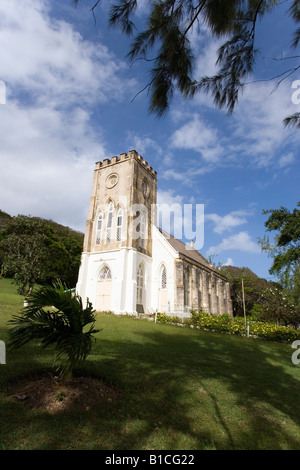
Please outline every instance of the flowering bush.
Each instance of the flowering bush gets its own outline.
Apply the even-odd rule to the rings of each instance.
[[[182,323],[182,319],[177,316],[173,316],[167,315],[164,313],[158,313],[157,316],[157,321],[161,322],[162,323]]]
[[[214,315],[203,312],[199,312],[191,311],[191,317],[186,322],[187,325],[197,327],[201,329],[209,330],[239,335],[247,335],[247,328],[243,317],[233,317],[227,314],[219,315]],[[249,335],[255,337],[267,340],[281,342],[292,342],[297,339],[300,339],[300,331],[289,327],[279,326],[274,323],[268,323],[260,321],[255,321],[252,317],[247,317],[247,321],[249,321]],[[182,323],[181,318],[174,316],[170,316],[163,314],[157,314],[157,321],[165,323]]]
[[[276,321],[278,324],[286,326],[287,325],[298,326],[300,322],[300,316],[296,309],[294,304],[290,301],[287,295],[282,288],[274,284],[274,285],[265,290],[263,294],[263,303],[258,319],[264,321]]]

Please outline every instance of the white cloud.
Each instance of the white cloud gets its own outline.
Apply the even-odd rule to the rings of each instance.
[[[177,238],[181,239],[183,234],[183,226],[184,222],[183,217],[184,216],[183,211],[184,202],[182,196],[178,195],[174,195],[174,191],[170,190],[159,190],[157,193],[157,220],[158,226],[167,232],[171,234]]]
[[[186,173],[184,172],[177,171],[173,169],[167,169],[162,173],[161,177],[165,179],[173,179],[176,181],[180,181],[184,182],[186,179]]]
[[[190,160],[190,166],[187,168],[181,168],[181,170],[174,170],[174,168],[169,168],[165,170],[162,170],[160,177],[162,179],[169,180],[173,180],[184,183],[189,186],[193,180],[198,176],[206,174],[214,170],[215,168],[214,164],[199,165],[199,162]]]
[[[151,138],[146,136],[142,136],[142,137],[131,132],[128,132],[127,141],[128,142],[131,149],[135,149],[143,156],[145,156],[147,151],[151,150],[151,152],[153,156],[153,152],[157,155],[161,156],[163,152],[161,147],[160,146],[155,140]],[[154,156],[151,158],[154,159]]]
[[[204,123],[204,122],[196,113],[191,120],[175,131],[171,137],[171,146],[174,148],[178,148],[192,150],[201,153],[202,157],[205,161],[214,163],[218,161],[220,156],[225,152],[220,144],[220,137],[216,129]]]
[[[276,84],[276,80],[271,81],[251,83],[246,85],[244,90],[241,94],[232,116],[225,116],[226,110],[217,110],[210,95],[201,93],[186,103],[180,103],[180,109],[172,109],[172,121],[179,127],[171,137],[171,144],[173,148],[184,149],[200,153],[203,159],[214,164],[214,168],[232,166],[242,168],[248,167],[272,169],[287,167],[295,161],[298,151],[300,140],[300,134],[296,130],[285,128],[282,120],[297,110],[291,99],[293,91],[290,80],[286,80],[272,93]],[[213,116],[217,124],[214,128],[203,119],[204,112],[209,117]],[[203,73],[201,59],[198,65],[199,75],[206,75],[205,68]],[[207,43],[214,53],[214,60],[217,43]],[[211,75],[216,71],[212,70],[206,74]],[[200,117],[199,107],[202,112]],[[193,115],[192,110],[197,110]]]
[[[234,262],[232,258],[229,257],[225,262],[226,263],[221,264],[224,266],[234,266]]]
[[[291,164],[295,161],[295,157],[292,153],[288,153],[279,158],[279,162],[278,163],[280,168],[286,167],[287,166]]]
[[[0,158],[1,165],[0,208],[13,215],[20,213],[49,218],[84,231],[92,183],[94,163],[106,156],[106,145],[102,136],[101,126],[95,129],[91,117],[95,103],[119,100],[129,91],[133,82],[124,76],[124,64],[116,59],[105,46],[98,42],[85,41],[70,23],[50,17],[49,1],[43,0],[2,0],[0,4],[0,34],[2,57],[1,79],[5,81],[7,92],[6,104],[0,106],[0,135],[1,139]]]
[[[174,191],[172,190],[163,190],[159,189],[157,193],[157,201],[158,205],[165,204],[171,205],[174,204],[183,204],[183,197],[179,195],[174,195]]]
[[[28,108],[24,109],[16,102],[11,102],[0,108],[0,119],[1,147],[0,152],[1,168],[0,201],[0,207],[12,215],[19,213],[28,214],[54,219],[59,222],[84,230],[84,224],[87,214],[88,205],[92,182],[92,171],[95,161],[105,156],[105,149],[89,125],[89,116],[80,108],[74,109],[71,116],[50,108]]]
[[[244,252],[255,253],[260,253],[261,251],[257,243],[253,242],[253,241],[247,232],[240,232],[225,239],[223,239],[219,245],[210,247],[206,254],[208,256],[216,254],[220,254],[222,252],[230,250],[236,250]]]
[[[283,119],[295,112],[295,106],[291,100],[292,93],[291,82],[285,81],[274,93],[270,93],[276,83],[268,82],[248,84],[245,88],[233,113],[230,117],[217,110],[209,111],[209,116],[213,115],[217,123],[215,127],[208,123],[199,112],[191,113],[191,109],[202,107],[205,112],[212,107],[210,99],[196,96],[191,102],[183,103],[180,109],[173,109],[171,117],[177,128],[170,138],[170,148],[190,151],[189,160],[195,152],[201,154],[202,160],[207,165],[198,165],[195,175],[203,174],[221,167],[271,169],[286,168],[295,162],[300,142],[300,135],[297,131],[283,127]],[[183,180],[184,174],[172,175],[178,180]],[[188,169],[183,173],[188,173]]]
[[[295,149],[289,151],[289,163],[292,161],[293,155],[297,150],[300,138],[299,134],[284,127],[282,122],[284,118],[295,112],[295,106],[291,101],[292,91],[288,79],[273,93],[271,92],[275,84],[274,82],[260,83],[255,83],[247,85],[244,95],[240,99],[239,103],[233,115],[234,130],[232,136],[235,140],[232,150],[246,161],[250,159],[251,164],[261,167],[274,167],[281,158],[282,152],[288,153],[284,149],[289,145],[290,149]]]
[[[221,234],[225,231],[229,230],[239,225],[247,223],[246,215],[247,217],[251,214],[243,210],[234,211],[224,216],[220,216],[216,214],[209,214],[205,215],[205,219],[214,222],[214,232]]]
[[[110,99],[120,99],[126,88],[133,84],[119,75],[124,68],[124,64],[116,59],[102,43],[93,43],[83,39],[77,31],[67,22],[50,18],[48,4],[45,0],[2,0],[0,6],[0,35],[2,55],[2,79],[6,82],[12,96],[25,92],[31,94],[30,99],[35,101],[41,105],[65,107],[70,104],[81,105],[97,101],[104,102]]]

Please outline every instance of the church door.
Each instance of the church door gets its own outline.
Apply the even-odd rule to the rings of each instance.
[[[97,282],[97,286],[96,305],[95,307],[96,311],[107,311],[111,310],[111,280],[112,278],[110,269],[106,265],[101,271]]]

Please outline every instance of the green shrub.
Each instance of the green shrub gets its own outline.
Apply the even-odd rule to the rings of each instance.
[[[259,319],[261,316],[263,309],[263,307],[262,306],[258,304],[254,304],[250,312],[251,317],[255,320],[259,320]]]
[[[161,323],[182,323],[182,319],[181,318],[177,316],[173,316],[167,315],[164,313],[157,313],[157,321],[159,321]]]
[[[297,339],[300,339],[300,331],[290,327],[279,326],[274,323],[268,323],[256,321],[250,323],[250,335],[256,336],[260,338],[272,341],[283,342],[292,342]]]
[[[247,335],[247,328],[244,317],[233,317],[229,314],[215,315],[209,314],[205,312],[199,312],[191,311],[191,316],[186,322],[188,325],[197,327],[203,329],[239,335]],[[300,331],[290,327],[279,326],[274,323],[268,323],[259,321],[255,321],[255,316],[250,316],[246,318],[249,323],[249,334],[252,336],[267,340],[281,342],[292,342],[297,339],[300,339]],[[163,323],[181,323],[181,318],[174,316],[170,316],[163,314],[157,314],[157,320]]]

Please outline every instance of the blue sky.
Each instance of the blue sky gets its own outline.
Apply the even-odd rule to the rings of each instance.
[[[161,120],[148,114],[148,94],[143,93],[132,99],[148,82],[147,67],[140,62],[130,67],[126,60],[129,42],[117,29],[107,29],[108,0],[104,0],[96,12],[96,25],[89,10],[93,2],[82,0],[78,8],[73,8],[70,0],[2,0],[0,6],[1,79],[6,85],[6,103],[0,105],[1,160],[0,193],[0,208],[12,215],[23,214],[48,218],[84,232],[95,162],[134,149],[158,172],[158,202],[173,204],[204,204],[205,214],[203,256],[213,256],[213,262],[248,267],[260,276],[268,278],[271,259],[261,252],[256,240],[265,234],[263,209],[286,207],[292,211],[299,199],[299,131],[284,128],[281,121],[288,115],[299,111],[299,105],[292,102],[293,82],[300,79],[299,72],[282,82],[276,91],[272,93],[278,79],[264,80],[276,76],[289,66],[291,62],[273,60],[291,55],[289,44],[294,27],[285,13],[288,5],[284,3],[276,13],[266,18],[257,28],[257,44],[261,52],[256,65],[255,76],[251,78],[232,116],[215,109],[211,97],[201,94],[186,102],[177,94],[168,112]],[[197,53],[196,77],[213,74],[215,67],[215,53],[219,45],[203,27],[201,37],[193,30],[190,38]],[[138,22],[142,22],[147,9],[147,3],[142,1],[138,13]]]

